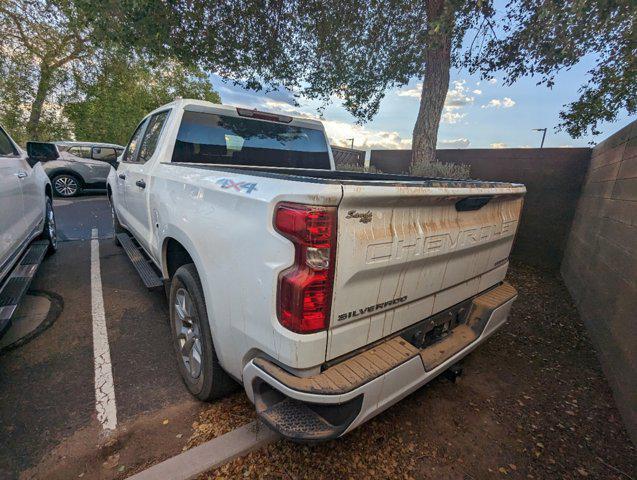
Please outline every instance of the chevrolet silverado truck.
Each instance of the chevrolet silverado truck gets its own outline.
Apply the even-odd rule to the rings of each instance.
[[[40,163],[41,159],[52,158],[58,153],[52,144],[27,143],[28,156],[0,126],[0,336],[4,335],[11,325],[13,315],[46,253],[55,251],[57,247],[56,225],[52,201],[52,187]]]
[[[505,280],[510,252],[518,225],[526,188],[518,184],[468,180],[456,180],[336,171],[322,123],[308,119],[180,99],[149,114],[138,126],[107,184],[118,239],[148,287],[166,288],[175,353],[185,386],[199,399],[210,400],[225,395],[239,381],[263,422],[291,440],[313,442],[342,436],[450,368],[503,325],[517,293]]]

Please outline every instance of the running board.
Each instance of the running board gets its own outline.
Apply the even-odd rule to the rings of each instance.
[[[7,331],[11,324],[11,318],[19,305],[48,250],[49,246],[48,240],[39,240],[34,242],[30,245],[21,259],[11,272],[4,283],[0,288],[0,337]]]
[[[148,259],[145,253],[132,237],[125,233],[117,234],[117,239],[131,261],[146,288],[152,290],[163,288],[163,281],[157,273],[150,259]]]

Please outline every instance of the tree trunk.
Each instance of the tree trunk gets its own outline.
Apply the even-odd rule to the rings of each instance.
[[[53,73],[47,65],[42,64],[40,68],[40,76],[35,97],[31,109],[27,126],[27,132],[28,140],[40,140],[39,135],[40,119],[42,114],[43,106],[50,89],[52,76]]]
[[[436,145],[440,121],[449,85],[451,61],[451,46],[454,22],[454,13],[445,0],[428,0],[427,5],[427,12],[430,31],[425,51],[424,75],[419,112],[413,132],[412,151],[410,170],[412,174],[419,174],[426,165],[436,160]],[[433,24],[437,24],[437,28],[433,28]]]

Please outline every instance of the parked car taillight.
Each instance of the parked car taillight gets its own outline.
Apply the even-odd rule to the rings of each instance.
[[[288,329],[298,333],[311,333],[327,329],[330,317],[336,246],[336,207],[327,207],[288,203],[281,203],[276,207],[274,223],[277,231],[293,242],[295,247],[295,263],[279,275],[277,297],[277,313],[280,323]]]

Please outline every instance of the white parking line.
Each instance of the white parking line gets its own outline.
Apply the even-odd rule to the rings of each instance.
[[[105,317],[102,288],[99,250],[98,229],[94,228],[92,232],[91,249],[91,294],[93,329],[94,366],[95,370],[95,393],[97,417],[104,429],[113,430],[117,427],[117,414],[111,360]]]

